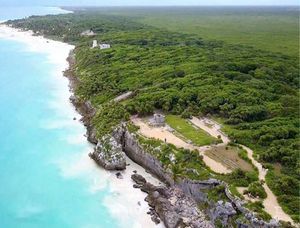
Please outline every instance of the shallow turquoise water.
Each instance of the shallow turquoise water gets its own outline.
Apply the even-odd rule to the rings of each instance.
[[[6,228],[49,227],[110,227],[117,227],[121,226],[117,220],[111,216],[106,206],[102,203],[104,198],[111,194],[108,188],[104,187],[97,191],[91,191],[91,179],[78,171],[70,169],[77,156],[80,157],[84,151],[90,150],[89,144],[79,141],[75,138],[84,134],[85,130],[79,122],[72,119],[74,115],[70,107],[60,107],[60,104],[64,104],[57,95],[61,88],[53,82],[53,70],[55,66],[48,62],[46,56],[40,53],[29,52],[24,44],[9,40],[0,39],[0,227]]]

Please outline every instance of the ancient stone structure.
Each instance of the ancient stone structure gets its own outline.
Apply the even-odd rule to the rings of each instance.
[[[102,50],[103,49],[107,49],[111,47],[111,45],[110,44],[102,43],[100,43],[99,45],[97,40],[93,40],[92,44],[92,48],[91,46],[92,50],[93,48],[97,48],[97,47],[101,49]]]
[[[98,44],[97,40],[93,40],[92,47],[92,48],[96,48],[98,45]]]
[[[163,126],[165,126],[165,116],[161,114],[155,113],[151,119],[149,120],[149,124],[152,126],[158,127]]]
[[[81,36],[88,36],[86,37],[91,36],[97,35],[93,32],[93,30],[92,29],[84,31],[81,33]]]

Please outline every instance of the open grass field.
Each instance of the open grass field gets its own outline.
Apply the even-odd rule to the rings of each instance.
[[[104,13],[134,17],[136,21],[149,25],[181,33],[195,34],[206,39],[221,40],[233,44],[242,44],[252,46],[259,49],[275,52],[279,52],[284,54],[298,57],[299,53],[299,11],[298,7],[192,7],[153,7],[151,8],[125,8],[103,9]]]
[[[187,139],[192,141],[194,145],[200,146],[209,145],[213,143],[217,142],[217,139],[211,136],[201,129],[197,128],[196,128],[190,123],[186,120],[178,116],[174,115],[167,115],[166,118],[166,123],[170,126]]]

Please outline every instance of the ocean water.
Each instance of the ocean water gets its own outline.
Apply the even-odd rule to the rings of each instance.
[[[85,130],[79,119],[80,117],[68,101],[68,80],[56,72],[56,65],[50,62],[45,53],[33,52],[23,43],[7,39],[0,39],[0,228],[25,228],[30,227],[45,228],[50,227],[69,228],[87,228],[142,227],[134,222],[135,210],[130,205],[118,204],[118,183],[112,188],[110,182],[116,181],[115,175],[100,169],[88,158],[87,153],[93,149],[87,142],[84,136]],[[10,15],[7,9],[5,16],[1,15],[0,19],[10,19],[24,16],[24,11],[21,15],[12,10]],[[27,7],[26,15],[30,15],[30,11]],[[45,10],[41,14],[50,13]],[[0,12],[5,12],[3,8]]]

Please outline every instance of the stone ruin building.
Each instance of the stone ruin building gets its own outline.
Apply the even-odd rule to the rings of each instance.
[[[165,116],[161,114],[155,113],[151,119],[149,120],[149,124],[152,126],[158,127],[163,126],[165,126]]]

